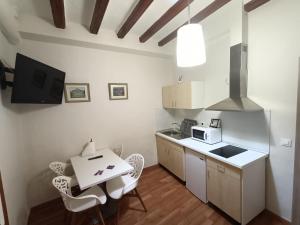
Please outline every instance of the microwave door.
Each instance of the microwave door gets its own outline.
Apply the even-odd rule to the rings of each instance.
[[[193,129],[193,133],[192,136],[197,139],[202,140],[206,140],[207,136],[206,138],[207,134],[206,135],[205,131]]]

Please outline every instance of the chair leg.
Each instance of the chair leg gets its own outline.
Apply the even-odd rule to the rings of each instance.
[[[76,223],[75,218],[76,216],[74,212],[72,212],[70,216],[70,223],[68,224],[73,225],[75,225],[75,221]]]
[[[66,209],[65,215],[65,219],[64,217],[65,221],[65,224],[69,225],[70,223],[71,212],[67,210]]]
[[[121,204],[121,199],[120,199],[118,200],[117,201],[117,210],[116,221],[116,225],[118,225],[120,216]]]
[[[146,207],[141,197],[136,188],[134,189],[136,193],[136,195],[140,201],[146,213],[147,211]]]
[[[97,214],[99,217],[99,218],[103,225],[105,225],[105,223],[102,212],[100,206],[96,208]]]

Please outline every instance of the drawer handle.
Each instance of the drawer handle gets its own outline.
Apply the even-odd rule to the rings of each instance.
[[[217,168],[219,172],[224,173],[225,173],[225,168],[221,166],[217,165]]]

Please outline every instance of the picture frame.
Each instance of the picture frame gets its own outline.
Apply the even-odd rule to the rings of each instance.
[[[9,225],[8,215],[6,203],[5,198],[3,184],[1,175],[1,171],[0,174],[0,225]]]
[[[221,120],[219,119],[211,119],[211,123],[210,123],[209,127],[216,128],[222,127],[221,126]]]
[[[90,94],[90,87],[89,83],[65,83],[64,87],[64,91],[65,101],[67,103],[89,102],[91,101]]]
[[[126,83],[108,83],[109,95],[109,99],[112,100],[127,100],[128,98],[128,84]]]

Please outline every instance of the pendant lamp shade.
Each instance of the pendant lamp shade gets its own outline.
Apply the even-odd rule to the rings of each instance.
[[[189,24],[182,26],[177,32],[177,66],[180,67],[191,67],[203,64],[206,62],[206,53],[204,40],[202,26],[199,24]]]

